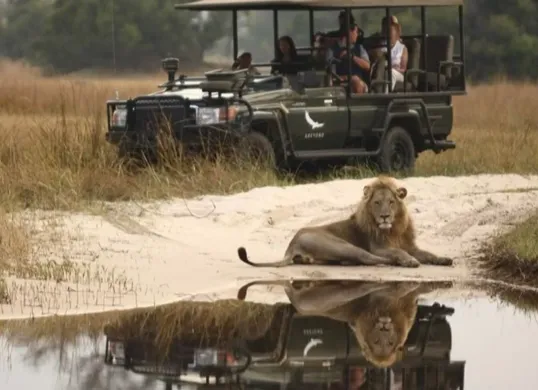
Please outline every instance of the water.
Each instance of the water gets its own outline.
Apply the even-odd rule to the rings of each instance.
[[[232,345],[247,347],[251,354],[251,364],[237,379],[248,389],[326,389],[334,390],[351,389],[537,389],[538,371],[534,366],[538,355],[538,325],[536,319],[538,294],[484,285],[432,283],[344,281],[317,281],[306,284],[299,281],[285,287],[281,285],[254,285],[248,288],[245,300],[227,299],[238,295],[238,290],[224,290],[215,297],[199,296],[192,300],[150,309],[74,317],[59,317],[22,322],[3,323],[0,356],[0,389],[38,388],[42,390],[57,389],[166,389],[166,382],[173,383],[173,388],[192,389],[208,387],[191,382],[204,380],[187,365],[192,362],[193,350],[187,347],[219,348],[223,350]],[[105,364],[106,331],[111,340],[130,339],[136,342],[122,344],[132,359],[133,368],[147,373],[137,374],[122,365],[120,348],[115,357]],[[165,378],[148,372],[179,373],[179,359],[183,359],[186,376]],[[244,366],[247,359],[243,348],[237,348],[237,366]],[[401,356],[397,351],[399,340],[404,344]],[[399,326],[405,318],[412,319],[408,326]],[[378,331],[363,326],[370,321]],[[214,355],[206,353],[205,358],[210,360]],[[168,362],[164,360],[169,347]],[[418,299],[418,311],[413,303]]]

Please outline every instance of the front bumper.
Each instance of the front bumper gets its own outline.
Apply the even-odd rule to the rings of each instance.
[[[170,134],[174,141],[186,145],[199,146],[209,143],[232,143],[239,138],[243,130],[239,127],[228,124],[221,124],[213,126],[198,126],[192,125],[173,130]],[[144,147],[154,147],[158,144],[157,134],[149,134],[142,132],[129,130],[125,129],[113,128],[105,134],[106,141],[112,144],[143,148]]]

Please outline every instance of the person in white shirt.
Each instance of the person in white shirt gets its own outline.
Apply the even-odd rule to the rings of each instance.
[[[401,29],[397,20],[395,17],[391,19],[390,29],[391,62],[392,66],[392,91],[398,81],[403,83],[404,79],[404,73],[407,69],[408,59],[408,51],[406,46],[402,42],[400,38],[400,33]],[[386,46],[381,49],[386,54]]]

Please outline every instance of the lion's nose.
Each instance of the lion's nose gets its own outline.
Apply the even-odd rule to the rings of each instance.
[[[389,331],[393,329],[393,327],[392,323],[382,323],[380,326],[380,330],[383,331]]]
[[[390,216],[389,214],[384,214],[379,216],[384,220],[388,219]]]

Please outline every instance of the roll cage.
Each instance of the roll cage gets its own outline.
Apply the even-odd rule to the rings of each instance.
[[[432,76],[436,88],[431,92],[427,86],[425,91],[417,92],[421,95],[428,94],[457,95],[466,94],[465,69],[465,52],[463,14],[464,0],[388,0],[384,2],[376,0],[199,0],[184,3],[176,4],[174,8],[195,11],[232,11],[233,47],[234,60],[238,55],[239,48],[238,37],[238,11],[245,10],[272,10],[274,48],[276,53],[279,34],[279,11],[308,11],[310,47],[297,47],[297,51],[306,51],[313,53],[315,49],[314,11],[344,10],[346,14],[345,27],[349,31],[351,11],[361,9],[384,9],[386,18],[390,21],[392,9],[402,7],[419,7],[421,31],[419,35],[408,35],[401,38],[418,39],[420,43],[420,64],[418,68],[410,69],[404,76],[404,92],[414,94],[406,89],[407,81],[412,77],[421,75],[428,76],[428,73],[436,73]],[[434,39],[429,40],[429,35],[426,30],[427,8],[441,6],[458,6],[459,42],[460,53],[449,58],[434,62],[435,72],[429,67],[428,44],[432,47],[439,43]],[[441,74],[449,68],[458,70],[458,88],[447,91],[441,91]],[[375,83],[385,85],[389,93],[393,93],[392,84],[392,72],[387,72],[387,80],[376,80]],[[348,55],[347,77],[349,81],[351,75],[352,57]],[[384,56],[386,63],[386,69],[392,69],[391,56]],[[279,65],[275,62],[269,63],[253,63],[252,66],[264,66]],[[350,83],[346,83],[345,88],[347,96],[351,95]],[[390,41],[385,39],[386,52],[390,53]],[[385,36],[390,36],[390,25],[386,24]],[[351,43],[346,39],[346,47],[349,53]],[[292,64],[300,66],[306,64],[302,62]]]

